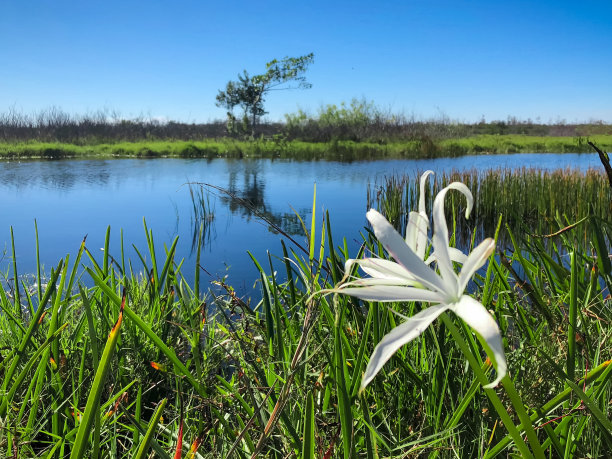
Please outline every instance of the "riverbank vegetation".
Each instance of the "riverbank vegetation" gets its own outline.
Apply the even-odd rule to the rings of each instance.
[[[0,114],[0,158],[56,158],[89,156],[110,157],[282,157],[304,159],[329,159],[426,158],[480,154],[535,152],[590,152],[587,140],[592,140],[606,150],[612,148],[612,125],[601,122],[578,124],[546,124],[510,118],[504,121],[469,123],[454,122],[443,117],[432,120],[422,120],[385,111],[364,100],[354,100],[349,104],[323,106],[315,115],[301,111],[287,115],[283,123],[258,122],[255,130],[248,120],[235,120],[229,131],[225,122],[215,121],[203,124],[174,122],[144,117],[128,120],[115,113],[104,111],[82,116],[70,115],[55,107],[30,116],[11,111]]]
[[[589,215],[575,225],[558,225],[558,234],[544,238],[531,236],[528,231],[514,231],[496,214],[495,232],[485,234],[510,241],[499,245],[469,287],[470,294],[492,313],[501,330],[510,378],[496,389],[483,389],[483,382],[495,375],[472,330],[451,314],[444,314],[414,341],[399,350],[364,391],[359,391],[362,374],[377,342],[396,325],[424,308],[419,302],[377,303],[323,292],[338,285],[345,274],[345,260],[369,255],[388,257],[369,229],[364,229],[360,253],[350,253],[340,235],[333,233],[333,216],[316,214],[313,202],[312,221],[303,223],[306,238],[295,240],[286,234],[276,256],[254,261],[260,272],[261,301],[239,298],[223,278],[208,286],[201,281],[199,266],[190,285],[182,278],[180,260],[175,260],[176,239],[162,249],[145,224],[148,245],[139,254],[140,261],[125,260],[122,247],[109,248],[110,229],[102,255],[95,257],[84,239],[75,256],[60,260],[46,277],[39,267],[34,285],[21,282],[15,252],[0,292],[0,371],[3,380],[0,395],[0,452],[8,457],[204,457],[398,457],[427,455],[433,457],[502,457],[519,454],[524,457],[605,457],[612,450],[611,361],[612,318],[610,241],[612,233],[611,219]],[[463,215],[448,206],[452,239]],[[380,210],[396,208],[391,192],[377,201]],[[514,178],[505,178],[505,185],[512,188]]]
[[[142,158],[168,157],[191,158],[281,158],[303,160],[338,160],[342,161],[386,159],[409,159],[464,156],[464,155],[550,152],[563,153],[573,152],[582,153],[590,151],[585,139],[564,137],[531,137],[516,135],[483,135],[469,138],[443,140],[436,142],[429,140],[415,140],[382,144],[365,142],[345,141],[316,142],[290,141],[280,137],[247,141],[243,140],[226,139],[199,141],[146,141],[105,143],[82,145],[69,143],[41,142],[0,143],[0,158],[9,159],[43,158],[49,159],[97,157],[102,158]],[[589,138],[606,150],[612,149],[612,135],[598,135]]]
[[[576,169],[556,170],[544,170],[533,168],[514,169],[466,170],[438,174],[432,177],[432,188],[426,190],[426,200],[429,209],[433,204],[433,199],[437,192],[452,182],[464,182],[474,195],[475,204],[469,220],[457,219],[456,234],[464,243],[470,241],[474,228],[478,228],[480,235],[494,234],[499,214],[503,214],[505,222],[515,231],[535,235],[549,234],[565,226],[588,217],[593,217],[606,220],[612,212],[612,189],[607,177],[601,168],[582,171]],[[419,192],[416,174],[384,177],[379,183],[370,184],[368,188],[368,207],[379,208],[399,232],[405,230],[409,212],[417,208]],[[461,200],[449,200],[455,214],[460,215]]]

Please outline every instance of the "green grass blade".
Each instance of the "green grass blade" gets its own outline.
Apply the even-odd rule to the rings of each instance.
[[[135,455],[132,457],[135,459],[141,459],[145,458],[151,441],[160,419],[162,415],[163,410],[167,402],[165,397],[158,405],[150,421],[146,432]]]
[[[564,378],[566,383],[572,390],[582,401],[591,413],[601,427],[603,435],[612,447],[612,423],[603,412],[592,398],[586,395],[582,389],[573,381],[569,379],[563,371],[549,356],[542,352],[539,352],[557,372],[559,376]],[[605,373],[607,376],[607,380],[602,381],[601,384],[607,384],[612,374],[612,372],[608,369]]]
[[[163,284],[165,284],[165,281],[174,259],[174,255],[176,250],[176,246],[178,242],[178,235],[173,241],[170,248],[167,253],[165,262],[161,273],[158,281],[161,285],[156,286],[160,289],[157,291],[161,294],[163,291]]]
[[[49,345],[56,339],[58,338],[61,333],[68,325],[68,323],[66,323],[60,327],[41,344],[36,351],[30,358],[24,367],[11,384],[11,388],[8,393],[3,403],[10,404],[12,401],[15,394],[25,379],[34,363],[38,362],[41,356]]]
[[[366,323],[362,333],[362,339],[361,339],[355,362],[349,395],[354,398],[357,394],[359,389],[359,382],[361,381],[362,373],[362,368],[364,364],[364,360],[365,351],[368,340],[366,337],[368,337],[370,333],[370,327],[372,322],[375,309],[371,302],[368,311],[368,315],[366,319]]]
[[[338,396],[338,411],[340,419],[342,436],[343,451],[345,459],[350,459],[354,456],[353,433],[353,420],[351,402],[346,387],[347,376],[346,363],[344,359],[342,333],[343,313],[338,311],[334,333],[335,355],[335,377]],[[335,308],[341,308],[337,304]]]
[[[206,391],[197,381],[191,373],[178,358],[175,352],[168,347],[151,329],[139,316],[126,305],[124,309],[125,315],[148,337],[175,366],[178,371],[182,373],[198,393],[203,397],[207,397]],[[117,294],[90,268],[86,268],[87,272],[91,275],[96,284],[108,297],[112,301],[117,305],[121,305],[121,300]]]
[[[17,268],[17,260],[14,239],[13,228],[11,225],[10,230],[11,237],[12,259],[13,272],[14,284],[14,295],[15,299],[14,306],[16,310],[15,313],[21,320],[23,320],[23,316],[22,312],[20,295],[19,282],[19,278]]]
[[[315,444],[316,446],[315,429],[314,401],[312,392],[309,392],[307,396],[304,425],[302,451],[302,459],[315,459]]]
[[[98,343],[93,315],[89,298],[87,294],[81,285],[79,285],[80,293],[88,324],[89,339],[90,339],[92,355],[92,365],[96,368],[99,361],[98,354],[99,356]]]
[[[567,363],[567,375],[568,379],[573,380],[575,379],[576,347],[576,336],[577,330],[576,326],[577,318],[577,306],[578,302],[577,293],[578,274],[577,261],[577,254],[574,250],[571,254],[570,262],[571,264],[571,276],[570,287],[569,310],[568,340]]]
[[[86,451],[91,428],[95,417],[99,416],[98,408],[102,392],[104,388],[103,384],[112,362],[112,358],[123,318],[123,314],[126,300],[126,292],[124,288],[119,315],[117,321],[111,330],[101,357],[87,401],[81,424],[80,424],[70,458],[73,459],[79,459],[83,457]]]
[[[12,377],[26,348],[30,343],[33,334],[36,328],[39,324],[40,319],[45,310],[45,307],[52,294],[56,290],[55,283],[62,269],[63,264],[63,260],[62,260],[55,271],[53,271],[43,298],[40,303],[35,315],[30,321],[27,331],[21,340],[16,353],[8,370],[4,375],[4,380],[2,386],[2,393],[7,393],[8,384]],[[7,405],[3,402],[0,408],[0,416],[4,414]]]
[[[310,265],[311,267],[313,262],[315,251],[315,239],[316,233],[315,229],[316,219],[316,182],[314,185],[312,211],[310,231],[309,248],[309,259]]]

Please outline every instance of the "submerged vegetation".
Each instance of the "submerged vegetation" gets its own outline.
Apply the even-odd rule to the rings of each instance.
[[[518,454],[524,457],[605,457],[612,450],[611,361],[612,318],[610,246],[612,227],[608,214],[599,219],[592,215],[546,239],[551,245],[523,230],[514,231],[499,218],[495,231],[486,235],[510,240],[508,248],[498,246],[468,288],[472,299],[481,303],[497,322],[508,365],[502,388],[483,388],[496,375],[476,336],[464,322],[447,313],[390,357],[362,392],[362,377],[377,343],[399,323],[425,309],[419,301],[368,302],[342,294],[330,294],[348,274],[354,282],[359,280],[358,267],[344,262],[365,257],[389,258],[381,244],[390,245],[366,229],[360,253],[350,253],[333,229],[331,217],[317,218],[314,202],[311,222],[302,222],[306,242],[281,242],[280,257],[254,261],[260,272],[261,299],[256,304],[239,297],[223,278],[209,287],[200,281],[199,260],[204,228],[199,229],[194,282],[188,285],[181,273],[181,261],[175,259],[176,238],[169,246],[156,247],[151,229],[145,227],[148,245],[139,255],[141,265],[125,259],[122,248],[110,250],[110,229],[101,257],[94,257],[84,240],[74,260],[67,256],[56,265],[45,279],[39,267],[34,286],[20,280],[15,252],[0,295],[0,454],[10,457],[180,457],[419,457],[503,457]],[[451,246],[463,215],[454,211],[449,225]],[[383,213],[396,194],[385,194],[376,202]],[[478,213],[479,190],[474,190]],[[442,246],[434,245],[438,257]]]

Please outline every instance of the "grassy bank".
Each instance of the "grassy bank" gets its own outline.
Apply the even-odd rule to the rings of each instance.
[[[288,141],[280,137],[269,140],[241,141],[225,139],[187,142],[183,141],[147,141],[83,144],[31,142],[0,143],[0,158],[11,159],[40,158],[52,159],[90,157],[108,158],[113,157],[135,157],[139,158],[160,157],[197,157],[210,158],[223,157],[238,158],[242,157],[291,158],[309,160],[363,160],[389,158],[419,158],[452,157],[474,154],[492,154],[534,152],[589,152],[590,150],[584,138],[560,137],[539,137],[515,135],[482,135],[480,136],[436,141],[429,139],[382,143],[343,141],[318,142]],[[612,150],[612,135],[599,135],[588,138],[605,150]]]
[[[386,257],[379,243],[366,231],[362,253],[348,253],[328,216],[322,219],[314,211],[306,240],[277,248],[280,258],[253,261],[259,267],[262,298],[257,304],[236,296],[231,286],[217,282],[212,293],[201,281],[199,268],[191,285],[182,278],[180,261],[174,258],[176,241],[156,252],[152,232],[145,227],[148,244],[140,253],[140,263],[126,260],[122,250],[109,247],[110,233],[101,256],[91,254],[84,240],[76,256],[60,260],[45,280],[38,271],[36,285],[21,284],[16,261],[11,264],[0,292],[0,427],[0,455],[11,457],[204,457],[209,458],[290,457],[487,457],[528,456],[604,457],[612,449],[610,340],[612,335],[610,243],[611,221],[592,218],[558,235],[549,246],[523,232],[512,235],[513,246],[495,253],[475,278],[471,294],[493,314],[502,332],[510,377],[497,389],[483,389],[482,380],[492,380],[492,370],[473,331],[451,314],[445,314],[414,341],[395,354],[363,393],[359,392],[360,379],[376,343],[406,316],[412,316],[425,306],[414,302],[371,303],[343,295],[323,295],[320,290],[332,288],[343,278],[346,260],[372,254]]]

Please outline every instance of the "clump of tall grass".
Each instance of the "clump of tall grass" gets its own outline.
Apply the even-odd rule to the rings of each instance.
[[[570,152],[579,153],[591,151],[583,137],[536,136],[518,135],[478,135],[462,138],[454,138],[442,140],[433,145],[433,150],[446,152],[446,156],[461,156],[467,154],[492,153],[494,154],[532,152],[532,153],[547,152],[565,153]],[[610,148],[610,137],[606,135],[595,135],[590,139],[606,149]]]
[[[570,224],[590,215],[606,219],[610,212],[610,188],[604,173],[598,169],[590,169],[584,172],[576,169],[555,170],[551,171],[532,168],[509,169],[451,171],[436,175],[427,194],[428,205],[431,206],[436,192],[455,180],[464,183],[472,190],[475,200],[475,206],[469,221],[458,221],[458,234],[464,241],[469,240],[474,227],[487,234],[492,234],[495,230],[499,214],[503,214],[506,222],[513,228],[537,234],[553,233],[560,223]],[[418,188],[414,177],[409,175],[385,177],[381,183],[369,185],[367,207],[377,207],[399,231],[406,227],[408,213],[416,207],[418,200]],[[455,212],[459,214],[460,201],[455,204]]]
[[[483,388],[466,363],[455,338],[460,335],[474,365],[490,372],[470,330],[453,320],[429,327],[417,340],[394,355],[363,394],[359,394],[361,377],[373,348],[399,321],[397,313],[410,316],[423,307],[416,302],[371,303],[344,296],[325,296],[318,293],[334,287],[343,278],[345,261],[365,253],[387,256],[367,229],[360,252],[352,254],[333,232],[329,216],[318,217],[315,204],[309,222],[301,221],[306,238],[297,244],[281,243],[280,258],[252,259],[260,271],[261,298],[241,299],[223,278],[210,291],[201,281],[198,267],[191,285],[181,275],[182,262],[175,259],[176,238],[169,246],[159,247],[145,224],[147,244],[136,265],[124,258],[123,245],[111,251],[109,230],[101,257],[92,255],[84,240],[74,258],[67,256],[52,269],[45,289],[38,269],[35,296],[22,285],[15,261],[6,277],[12,285],[0,287],[0,375],[0,454],[10,457],[180,457],[179,446],[190,457],[381,457],[416,455],[475,457],[509,456],[521,452],[527,455],[604,457],[612,447],[610,346],[612,313],[609,295],[612,278],[609,254],[610,221],[591,218],[555,236],[557,243],[547,246],[526,234],[508,232],[514,246],[491,257],[487,270],[476,276],[472,294],[494,315],[504,338],[509,374],[526,411],[520,420],[509,407],[504,393]],[[199,266],[201,232],[196,257]],[[529,441],[521,440],[531,430]]]
[[[191,220],[192,234],[192,252],[196,250],[199,243],[209,247],[212,240],[216,237],[216,233],[214,225],[215,215],[215,197],[203,187],[189,182],[187,184],[192,204]],[[200,233],[202,236],[202,241],[199,240]]]

